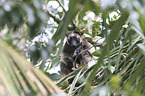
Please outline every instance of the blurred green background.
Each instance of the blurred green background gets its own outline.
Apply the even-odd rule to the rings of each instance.
[[[80,96],[144,96],[145,92],[145,44],[145,0],[1,0],[0,3],[0,96],[31,96],[35,95],[42,96],[49,96],[53,95],[64,96],[66,95],[71,96],[75,95]],[[74,30],[78,30],[84,33],[83,38],[89,41],[92,45],[93,50],[91,52],[93,59],[89,63],[84,65],[77,69],[72,73],[65,77],[62,77],[59,66],[61,56],[60,56],[62,47],[65,41],[65,33]],[[68,85],[67,80],[71,78],[75,78],[72,83]],[[82,83],[79,87],[74,87],[77,81]]]

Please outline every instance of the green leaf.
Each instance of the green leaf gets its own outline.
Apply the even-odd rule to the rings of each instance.
[[[140,49],[143,54],[145,55],[145,45],[143,44],[137,44],[137,45]]]
[[[23,94],[24,95],[43,95],[45,96],[55,94],[64,94],[61,89],[58,88],[43,72],[38,69],[37,69],[31,64],[22,56],[18,54],[15,50],[8,46],[5,42],[0,39],[0,77],[1,87],[3,87],[4,88],[1,94],[6,95],[10,94],[14,96],[19,95],[19,96]]]
[[[81,73],[84,68],[83,67],[75,77],[72,83],[69,91],[68,96],[72,96],[73,94],[73,90],[81,74]]]
[[[107,43],[104,47],[102,52],[97,63],[94,67],[94,69],[91,73],[89,77],[85,86],[83,94],[86,94],[90,89],[91,83],[93,79],[94,79],[96,74],[95,74],[99,67],[103,62],[104,57],[107,55],[108,51],[107,49],[109,48],[110,50],[112,43],[113,45],[114,40],[117,39],[119,33],[122,28],[123,24],[125,24],[125,22],[127,19],[129,15],[129,13],[125,11],[124,11],[121,16],[116,22],[114,26],[113,25],[112,30],[108,38],[109,43],[108,41]]]
[[[144,28],[145,24],[145,17],[144,16],[140,14],[139,21],[141,29],[142,28],[144,35],[145,37],[145,26]]]
[[[131,86],[134,82],[135,84],[136,79],[137,81],[138,75],[139,77],[144,70],[145,68],[145,59],[144,57],[137,69],[131,76],[129,80],[125,83],[125,85],[130,84]],[[131,87],[132,86],[128,87],[131,88]]]
[[[101,50],[96,50],[96,51],[91,54],[98,57],[99,55],[100,57],[101,51]]]

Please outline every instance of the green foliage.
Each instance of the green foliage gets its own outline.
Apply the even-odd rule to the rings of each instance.
[[[10,0],[6,1],[4,0],[0,2],[0,25],[1,33],[5,34],[1,36],[5,41],[18,51],[19,47],[13,47],[17,45],[13,41],[22,39],[20,36],[17,38],[12,38],[10,34],[15,32],[20,33],[18,30],[22,29],[22,37],[27,40],[25,48],[29,49],[25,54],[30,61],[39,68],[49,77],[63,90],[70,96],[74,95],[83,96],[118,96],[122,95],[129,96],[143,96],[145,93],[145,81],[144,83],[145,77],[144,71],[145,67],[145,27],[144,29],[145,23],[145,0],[69,0],[69,5],[66,3],[68,0],[46,0],[42,3],[40,3],[40,0],[25,1],[19,0]],[[86,63],[79,68],[74,70],[73,72],[62,78],[61,77],[61,73],[57,72],[53,73],[54,72],[49,71],[59,66],[61,50],[64,43],[65,33],[71,30],[78,30],[84,33],[83,38],[87,39],[92,45],[94,49],[92,53],[93,59],[89,62],[88,67]],[[66,82],[73,77],[74,79],[70,85]],[[29,38],[33,39],[31,42],[26,33],[30,33]],[[15,88],[9,91],[16,92]],[[52,18],[48,18],[47,14],[48,15]],[[36,37],[39,39],[35,41]],[[57,6],[53,6],[54,3]],[[6,28],[8,31],[4,31]],[[1,67],[6,65],[0,65]],[[42,28],[44,30],[39,30]],[[7,56],[3,54],[2,56]],[[7,60],[4,58],[5,62]],[[42,9],[42,5],[44,8]],[[67,11],[67,7],[69,8]],[[4,59],[0,59],[1,61]]]
[[[10,26],[12,26],[14,29],[15,30],[21,26],[22,26],[22,24],[26,23],[29,28],[29,34],[31,39],[33,39],[38,33],[39,32],[43,30],[44,29],[44,25],[48,19],[48,17],[46,13],[42,10],[42,5],[43,5],[41,0],[31,0],[33,1],[27,0],[24,1],[20,0],[1,0],[0,3],[0,26],[1,24],[0,28],[1,28],[7,24]]]
[[[54,84],[53,83],[43,72],[33,67],[24,57],[20,55],[14,50],[8,46],[5,42],[0,39],[0,59],[0,83],[2,90],[0,90],[0,94],[1,96],[5,96],[9,95],[11,96],[15,96],[26,95],[24,96],[39,95],[48,96],[56,94],[64,94],[61,89],[60,89]]]

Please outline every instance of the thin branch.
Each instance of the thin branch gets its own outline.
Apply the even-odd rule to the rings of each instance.
[[[58,23],[62,22],[60,21],[62,20],[53,13],[47,9],[45,10],[48,12],[49,16],[53,18],[55,22],[56,21]],[[72,26],[68,26],[68,30],[75,30],[76,27],[74,23],[72,23],[73,25]]]
[[[77,59],[82,53],[87,51],[93,47],[94,46],[90,46],[90,47],[80,52],[76,57],[74,61],[74,65],[73,65],[76,69],[76,61]]]
[[[62,20],[53,13],[47,9],[45,10],[48,12],[49,16],[53,18],[57,23],[60,23],[61,21]]]
[[[62,8],[64,12],[67,12],[64,7],[64,6],[61,2],[60,0],[56,0]],[[77,26],[74,21],[72,21],[73,29],[78,28],[75,26]]]
[[[81,30],[79,31],[81,32],[87,29],[89,27],[87,26]]]
[[[86,40],[93,45],[95,47],[99,46],[101,45],[96,42],[98,41]],[[87,39],[87,38],[86,37],[86,39]],[[102,43],[102,45],[103,45],[103,44]]]
[[[76,22],[72,21],[73,28],[76,29],[77,28],[75,23]]]
[[[49,16],[53,18],[55,22],[56,21],[58,23],[60,23],[62,19],[58,17],[53,13],[46,8],[47,13],[48,11]],[[76,22],[72,21],[72,26],[68,26],[68,30],[75,30],[77,28],[75,23]],[[57,0],[57,1],[63,9],[64,11],[65,12],[67,11],[65,10],[63,4],[59,1],[61,0]],[[46,4],[46,6],[47,6],[47,5]]]
[[[56,0],[62,8],[65,13],[66,11],[63,5],[60,0]]]
[[[47,0],[45,0],[45,2],[46,6],[45,4],[46,8],[45,11],[47,11],[50,17],[51,17],[58,23],[62,22],[61,21],[61,19],[55,15],[55,14],[48,10],[47,5]]]

